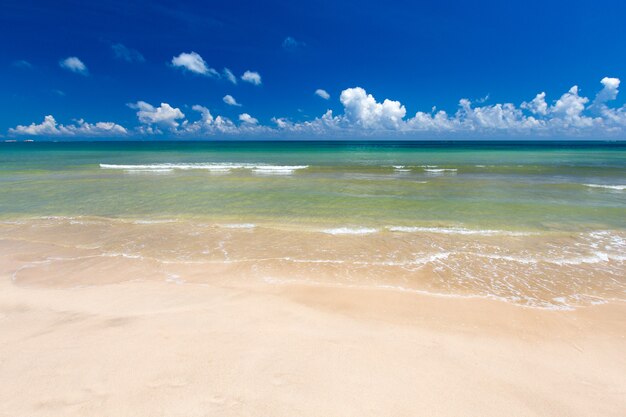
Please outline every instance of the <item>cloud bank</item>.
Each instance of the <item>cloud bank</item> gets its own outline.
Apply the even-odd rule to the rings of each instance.
[[[208,108],[197,104],[190,107],[195,113],[189,118],[178,108],[164,102],[156,107],[142,100],[128,105],[136,111],[139,126],[132,131],[136,135],[153,135],[166,134],[175,137],[196,138],[222,136],[253,136],[267,138],[389,138],[393,139],[432,138],[592,138],[626,138],[626,105],[614,108],[609,105],[618,97],[620,82],[618,78],[605,77],[600,82],[602,87],[593,99],[583,96],[576,85],[551,101],[544,91],[518,105],[511,103],[486,104],[483,100],[473,102],[466,98],[459,100],[457,109],[450,113],[443,110],[419,111],[411,115],[400,101],[389,99],[378,100],[361,87],[346,88],[338,97],[343,110],[337,114],[330,110],[311,120],[295,121],[279,116],[272,118],[270,124],[261,124],[259,120],[247,113],[240,114],[235,122],[226,116],[212,114]],[[52,116],[47,116],[43,123],[17,127],[8,131],[12,135],[57,135],[98,134],[123,135],[132,134],[130,130],[116,124],[103,122],[92,125],[82,122],[69,126],[58,125]],[[233,106],[238,104],[232,96],[224,96],[223,101]]]
[[[77,120],[75,124],[67,125],[58,124],[52,114],[44,117],[43,122],[38,124],[34,123],[27,126],[18,125],[14,128],[9,129],[9,135],[16,135],[41,136],[52,136],[57,137],[61,136],[68,137],[80,136],[95,137],[106,137],[125,136],[129,132],[124,127],[112,122],[98,122],[94,124],[88,123],[81,119]]]

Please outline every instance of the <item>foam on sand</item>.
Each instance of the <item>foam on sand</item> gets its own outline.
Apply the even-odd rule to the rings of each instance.
[[[361,227],[357,227],[353,228],[349,227],[340,227],[338,228],[332,228],[323,230],[323,233],[334,235],[363,235],[377,233],[379,230],[375,228]]]
[[[481,235],[485,236],[498,235],[503,235],[520,236],[529,235],[530,233],[499,230],[489,230],[491,229],[478,230],[462,228],[430,227],[404,226],[390,226],[386,229],[393,232],[416,233],[424,232],[427,233],[449,234],[472,235]]]
[[[220,225],[221,227],[231,229],[252,229],[256,227],[256,225],[252,223],[234,223],[232,224],[226,224]]]

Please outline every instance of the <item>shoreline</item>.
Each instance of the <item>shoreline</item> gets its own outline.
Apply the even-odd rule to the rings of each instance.
[[[566,251],[580,247],[580,237],[475,235],[420,232],[352,235],[240,227],[199,227],[193,222],[162,223],[92,222],[51,219],[0,225],[0,379],[0,417],[33,416],[205,417],[212,415],[333,416],[478,415],[487,417],[565,415],[574,417],[619,416],[626,407],[626,301],[609,299],[622,296],[624,283],[614,276],[624,270],[622,261],[598,259],[595,263],[555,264],[528,261],[530,255],[546,256],[554,246]],[[493,300],[475,294],[514,291],[558,307],[566,304],[550,297],[584,292],[588,299],[577,299],[574,308],[537,308],[509,298]],[[474,255],[492,249],[523,255],[520,262]],[[621,234],[609,235],[605,245],[617,245]],[[600,235],[590,242],[596,246],[608,237]],[[595,306],[594,291],[605,303]]]
[[[235,280],[247,283],[296,283],[371,288],[451,297],[495,299],[530,307],[565,310],[612,301],[624,301],[624,272],[626,233],[619,230],[570,233],[478,233],[464,229],[421,228],[406,230],[386,229],[379,233],[359,229],[356,234],[343,229],[315,230],[264,226],[246,222],[217,224],[189,221],[139,221],[135,219],[77,218],[53,217],[0,223],[0,247],[5,253],[2,258],[16,284],[66,287],[133,280],[170,280],[195,283],[219,283]],[[118,272],[103,275],[103,268]]]

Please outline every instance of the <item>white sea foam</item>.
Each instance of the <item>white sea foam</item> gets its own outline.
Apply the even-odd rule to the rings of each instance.
[[[153,224],[157,224],[172,223],[176,222],[176,220],[170,219],[156,219],[152,220],[140,219],[141,220],[137,220],[133,221],[133,224],[139,224],[144,225]]]
[[[266,166],[257,166],[251,169],[255,174],[274,175],[274,174],[281,175],[289,175],[293,174],[297,170],[305,169],[309,167],[305,165],[291,166],[280,166],[268,165]]]
[[[220,226],[224,228],[235,229],[252,229],[256,227],[256,225],[251,223],[243,223],[239,224],[224,224]]]
[[[474,256],[497,260],[501,260],[525,264],[549,263],[562,266],[567,265],[576,265],[602,263],[613,261],[622,262],[626,260],[626,256],[625,256],[598,251],[594,251],[592,255],[567,258],[549,258],[531,257],[515,256],[478,253],[474,254]]]
[[[341,227],[337,228],[326,229],[322,232],[333,235],[359,235],[372,234],[378,232],[378,229],[374,228],[362,227],[353,228],[347,227]]]
[[[151,173],[152,175],[153,173],[160,174],[165,174],[170,173],[174,171],[174,169],[168,168],[165,168],[161,169],[129,169],[125,171],[131,174]]]
[[[436,174],[445,173],[456,173],[458,170],[454,168],[424,168],[424,171],[428,173],[438,173]]]
[[[615,190],[626,190],[626,185],[612,185],[594,184],[584,184],[585,186],[593,188],[599,188]]]
[[[489,236],[494,235],[499,235],[522,236],[528,235],[531,233],[523,232],[518,232],[498,230],[492,230],[488,229],[482,230],[477,230],[461,228],[430,227],[393,226],[390,226],[386,228],[390,231],[395,232],[416,233],[421,232],[445,234],[477,235]]]
[[[215,173],[226,173],[235,170],[250,170],[257,174],[263,174],[270,175],[274,174],[283,175],[288,175],[292,174],[297,170],[306,169],[309,165],[279,165],[246,163],[157,163],[155,164],[99,164],[100,168],[104,169],[119,170],[124,170],[128,172],[135,173],[145,172],[160,173],[172,172],[174,170],[203,170]]]
[[[169,283],[172,283],[180,285],[185,283],[185,280],[180,277],[179,275],[175,274],[166,274],[168,275],[165,281]]]
[[[410,172],[411,170],[412,169],[405,167],[407,166],[401,165],[394,165],[393,167],[396,173],[397,172]]]

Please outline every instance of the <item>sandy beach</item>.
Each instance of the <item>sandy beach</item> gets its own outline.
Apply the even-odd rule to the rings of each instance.
[[[233,1],[165,0],[137,1],[1,0],[0,15],[0,417],[626,417],[626,56],[619,45],[626,45],[626,2],[552,1]]]
[[[431,296],[382,288],[354,287],[317,283],[249,280],[220,264],[188,264],[183,274],[164,279],[162,271],[148,263],[133,266],[126,257],[99,257],[87,264],[42,261],[43,257],[76,255],[76,248],[3,236],[0,254],[0,416],[7,416],[295,416],[461,416],[621,416],[626,408],[626,305],[619,301],[562,311],[526,307],[507,302],[477,298]],[[229,279],[185,280],[188,275],[214,277],[227,272]],[[81,240],[67,231],[60,242]]]

